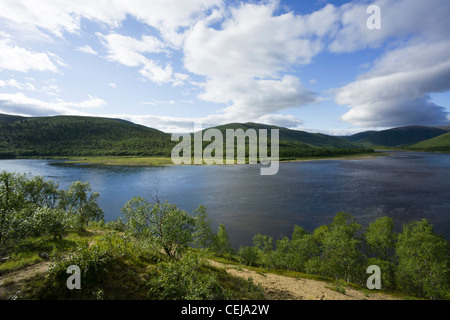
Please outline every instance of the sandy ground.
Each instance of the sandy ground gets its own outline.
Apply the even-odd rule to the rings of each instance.
[[[264,290],[267,300],[395,300],[396,298],[389,295],[371,291],[367,296],[362,292],[346,286],[345,294],[340,293],[329,288],[330,284],[315,280],[305,279],[301,279],[268,273],[261,273],[235,266],[222,264],[215,261],[209,260],[210,264],[215,267],[224,269],[228,273],[237,277],[241,277],[245,279],[252,278],[255,284],[260,284]]]
[[[22,269],[0,277],[0,300],[8,300],[13,299],[16,294],[20,291],[25,282],[33,277],[38,274],[43,273],[47,271],[50,263],[46,261]]]

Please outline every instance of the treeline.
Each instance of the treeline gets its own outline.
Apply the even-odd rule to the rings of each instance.
[[[0,124],[0,158],[36,157],[57,156],[169,156],[173,145],[170,139],[170,135],[154,129],[144,127],[121,120],[108,119],[92,117],[63,116],[34,118]]]
[[[155,156],[170,157],[173,147],[178,143],[171,140],[171,135],[158,130],[134,124],[123,120],[94,117],[68,116],[20,118],[15,121],[0,122],[0,159],[10,159],[28,157],[68,157],[97,156],[125,156],[148,157]],[[290,130],[281,128],[279,149],[281,158],[314,157],[355,154],[373,152],[373,150],[361,148],[347,141],[333,137]],[[212,142],[203,141],[202,150]],[[246,157],[248,157],[248,142],[246,148]],[[224,138],[224,155],[226,146]]]
[[[380,267],[382,288],[386,290],[399,292],[432,299],[450,299],[449,242],[442,236],[434,233],[432,225],[425,219],[408,223],[403,226],[403,230],[399,233],[395,233],[393,221],[390,217],[381,217],[370,224],[363,233],[362,226],[355,222],[355,218],[344,212],[339,212],[331,224],[322,226],[316,229],[311,233],[299,226],[295,226],[291,238],[286,237],[276,240],[266,235],[257,234],[253,238],[253,246],[240,247],[237,257],[245,264],[275,269],[293,270],[345,281],[364,286],[368,277],[366,270],[368,266],[373,265]]]
[[[0,274],[11,271],[4,265],[19,263],[37,250],[41,258],[42,249],[47,251],[43,256],[52,262],[45,276],[31,281],[18,298],[31,299],[229,299],[259,299],[263,298],[261,290],[250,281],[239,279],[211,270],[203,258],[203,250],[192,251],[192,246],[211,247],[219,253],[231,249],[223,225],[216,235],[212,234],[205,208],[201,206],[192,214],[179,209],[176,205],[157,200],[153,204],[138,196],[129,200],[122,209],[123,215],[116,220],[105,223],[102,210],[98,205],[99,194],[91,191],[89,183],[75,181],[66,189],[59,189],[56,183],[38,176],[32,178],[3,171],[0,175]],[[67,290],[68,267],[74,265],[80,267],[83,284],[83,290]],[[87,229],[90,223],[106,231],[101,236],[87,242],[82,239],[90,234]],[[74,240],[65,239],[74,231],[77,235]]]
[[[50,237],[54,239],[61,239],[67,229],[85,230],[88,225],[89,221],[97,221],[103,218],[103,211],[98,204],[99,193],[92,191],[89,183],[78,181],[74,182],[66,189],[60,189],[55,182],[39,176],[28,178],[24,175],[1,171],[0,176],[0,258],[4,257],[10,252],[16,249],[29,238],[36,237]]]

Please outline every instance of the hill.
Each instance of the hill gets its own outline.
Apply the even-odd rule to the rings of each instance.
[[[270,129],[279,129],[279,151],[281,159],[287,159],[305,157],[323,157],[330,156],[347,155],[373,152],[373,150],[365,148],[350,141],[336,137],[318,133],[309,133],[304,131],[294,130],[276,126],[247,122],[249,123],[234,123],[213,127],[221,131],[225,140],[226,129],[241,129],[245,131],[249,129],[253,129],[257,130],[264,129],[268,129],[268,136],[270,136]]]
[[[428,139],[412,145],[408,148],[413,149],[425,150],[434,151],[450,151],[450,132],[441,135],[430,139]]]
[[[436,137],[447,132],[446,130],[438,128],[421,126],[407,126],[378,131],[368,131],[359,133],[345,137],[341,137],[347,140],[358,144],[365,147],[383,146],[390,147],[395,147],[413,144],[417,143],[421,141]]]
[[[41,156],[125,155],[142,156],[162,155],[169,156],[172,146],[169,135],[158,130],[149,128],[123,120],[94,117],[70,116],[56,116],[52,117],[42,117],[20,118],[15,121],[0,122],[0,157]]]
[[[26,119],[25,117],[12,115],[2,114],[0,114],[0,124],[5,123],[12,122],[20,120]]]
[[[253,129],[257,130],[264,129],[270,130],[271,129],[279,129],[279,139],[285,144],[289,145],[289,143],[302,143],[304,147],[341,148],[354,148],[358,146],[351,142],[340,138],[318,133],[310,133],[303,131],[287,129],[287,128],[269,125],[254,123],[232,123],[215,127],[220,130],[224,135],[226,129],[243,129],[244,131],[248,129]]]
[[[172,148],[177,143],[171,141],[171,135],[160,131],[120,119],[76,116],[30,117],[21,117],[6,115],[0,115],[0,158],[64,156],[121,156],[152,157],[157,156],[170,157]],[[280,129],[280,157],[301,157],[343,155],[349,155],[372,151],[364,149],[350,141],[322,134],[310,133],[302,131],[290,130],[285,128],[253,123],[238,124],[238,122],[216,127],[224,133],[226,129],[234,129],[241,128],[245,131],[250,128],[257,129]]]

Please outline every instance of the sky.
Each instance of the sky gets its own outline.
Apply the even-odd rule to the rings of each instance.
[[[201,123],[204,128],[234,122],[256,122],[307,131],[338,135],[410,125],[450,126],[450,0],[375,0],[371,1],[275,0],[260,1],[192,0],[0,0],[0,113],[28,116],[77,115],[119,118],[167,132],[188,132],[194,130],[194,123]],[[379,6],[379,16],[367,8],[372,5]],[[379,28],[368,28],[368,19],[372,24],[379,21]]]

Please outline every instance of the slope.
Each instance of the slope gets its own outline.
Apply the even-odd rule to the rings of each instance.
[[[0,123],[0,155],[13,157],[30,156],[71,156],[118,155],[151,156],[160,155],[169,156],[172,146],[170,135],[157,130],[134,124],[124,120],[93,117],[71,116],[55,116],[51,117],[35,117]]]
[[[428,139],[412,145],[408,148],[413,149],[419,150],[440,151],[450,151],[450,132],[441,135],[430,139]]]
[[[345,139],[366,147],[382,146],[393,147],[412,144],[444,134],[446,131],[439,128],[420,126],[407,126],[378,131],[369,131],[363,132],[346,137]]]

